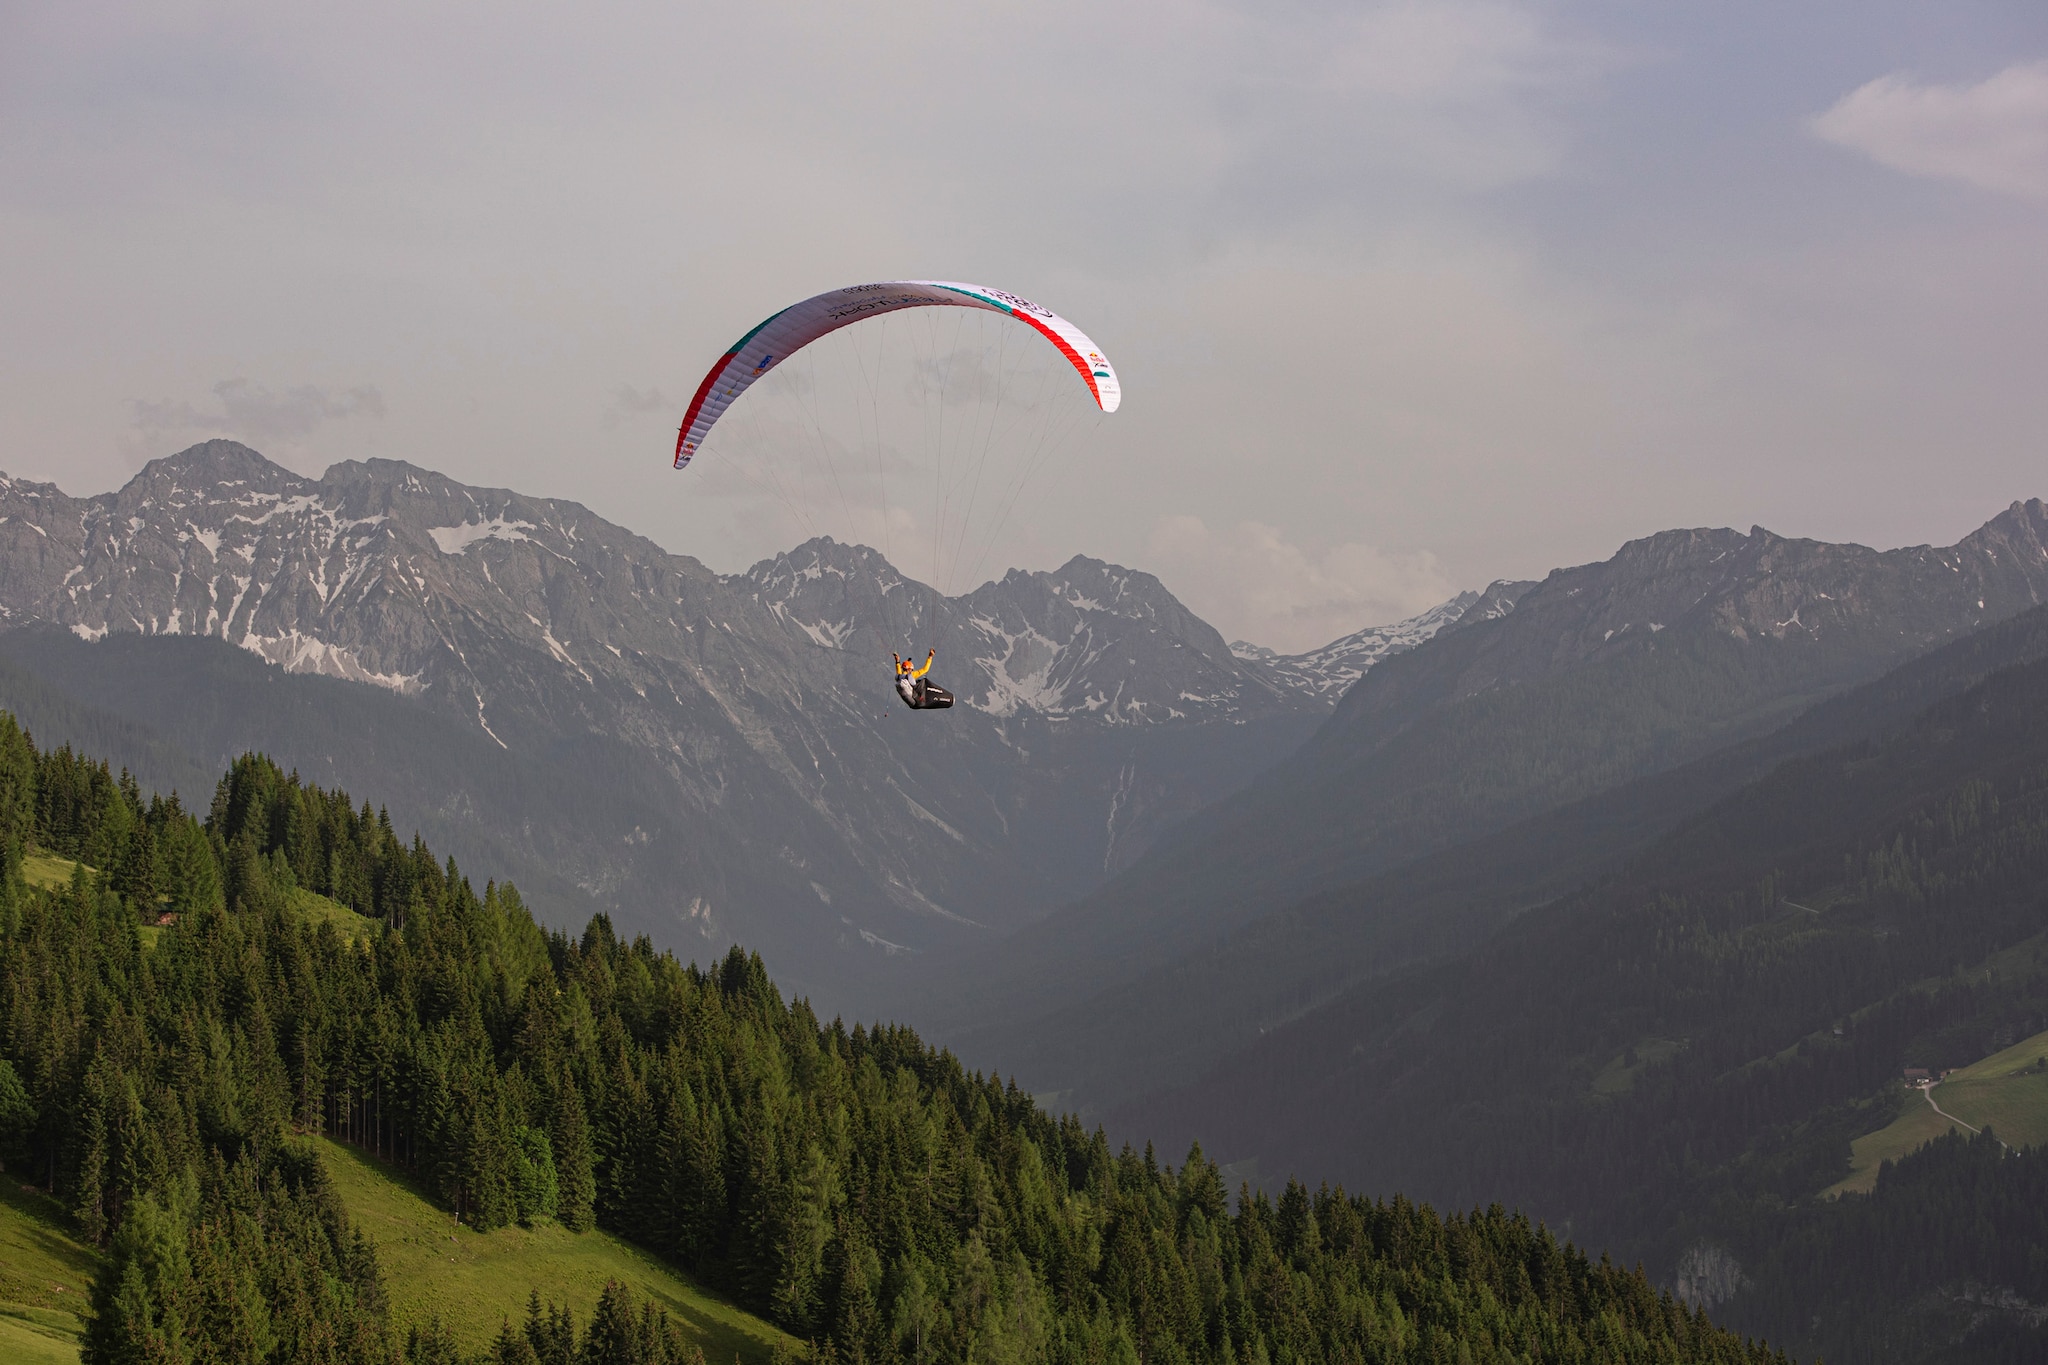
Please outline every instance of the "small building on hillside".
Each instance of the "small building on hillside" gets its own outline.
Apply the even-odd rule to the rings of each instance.
[[[1929,1069],[1916,1067],[1906,1067],[1903,1073],[1903,1078],[1908,1085],[1926,1085],[1933,1079]]]

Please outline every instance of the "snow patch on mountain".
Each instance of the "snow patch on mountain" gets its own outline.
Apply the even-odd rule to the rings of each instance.
[[[323,515],[331,522],[333,514],[316,495],[306,494],[286,496],[271,494],[252,494],[236,502],[266,508],[260,515],[235,514],[228,516],[227,521],[241,521],[261,526],[278,517],[307,512],[315,512]],[[130,518],[131,530],[139,529],[143,523],[141,518]]]
[[[1010,717],[1029,710],[1050,715],[1063,713],[1066,709],[1065,688],[1051,680],[1055,665],[1060,661],[1061,647],[1031,627],[1017,632],[1004,630],[995,620],[979,616],[971,623],[992,645],[1001,642],[997,652],[977,655],[973,661],[990,682],[986,697],[968,703],[996,717]],[[1097,709],[1084,703],[1081,710]]]
[[[241,647],[292,673],[311,673],[371,684],[409,695],[417,693],[423,686],[421,674],[382,673],[367,667],[355,653],[345,648],[292,630],[274,636],[246,635],[237,642]],[[176,634],[175,629],[163,633]]]
[[[523,541],[533,539],[529,533],[538,529],[534,523],[494,518],[488,521],[428,528],[427,533],[444,555],[464,554],[472,545],[485,540]]]
[[[1287,655],[1244,641],[1233,642],[1229,648],[1238,659],[1264,664],[1278,681],[1291,690],[1334,700],[1381,660],[1410,650],[1464,619],[1485,598],[1480,592],[1466,591],[1413,617],[1388,625],[1366,627],[1304,654]]]

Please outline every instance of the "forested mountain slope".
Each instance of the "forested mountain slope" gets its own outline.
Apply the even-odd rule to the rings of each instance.
[[[347,462],[305,479],[232,442],[215,441],[149,464],[121,491],[88,498],[0,476],[0,622],[52,626],[119,648],[65,653],[46,639],[7,645],[16,668],[149,730],[210,770],[259,742],[309,774],[387,792],[393,807],[495,873],[518,873],[558,919],[579,922],[595,902],[629,926],[714,951],[743,937],[792,979],[845,1000],[892,956],[992,940],[1128,863],[1168,824],[1231,789],[1290,749],[1328,712],[1329,699],[1283,684],[1266,664],[1241,659],[1150,576],[1081,558],[1052,573],[1014,573],[952,600],[900,576],[875,552],[820,539],[733,576],[720,576],[569,503],[467,486],[400,462]],[[942,717],[907,712],[890,691],[889,652],[933,648],[961,706]],[[190,637],[223,642],[287,670],[377,688],[379,699],[340,704],[336,689],[276,689],[188,647]],[[359,757],[320,718],[338,709],[364,727]],[[245,710],[270,722],[261,734],[237,727]]]
[[[87,1365],[182,1359],[452,1362],[450,1343],[432,1330],[397,1344],[376,1247],[344,1213],[312,1132],[402,1164],[476,1230],[552,1218],[571,1231],[598,1223],[678,1261],[806,1340],[816,1361],[1309,1362],[1356,1360],[1763,1362],[1780,1358],[1498,1206],[1463,1218],[1291,1184],[1277,1201],[1249,1194],[1235,1207],[1199,1146],[1177,1170],[1037,1108],[1017,1089],[971,1074],[900,1027],[847,1028],[782,999],[755,958],[734,949],[708,971],[617,936],[600,915],[578,940],[538,929],[511,887],[472,888],[456,868],[342,793],[316,790],[249,756],[222,778],[204,821],[63,750],[44,754],[0,715],[0,1133],[10,1169],[40,1180],[107,1251],[85,1344]],[[689,1356],[673,1325],[608,1293],[574,1359],[582,1365],[663,1364]],[[552,1317],[504,1334],[488,1358],[570,1365]],[[379,920],[360,942],[288,910],[290,896],[314,890]],[[98,862],[61,889],[31,889],[18,871],[31,845]]]
[[[1825,701],[1773,732],[1551,811],[1390,872],[1270,910],[1231,934],[1072,1007],[1013,1031],[1002,1055],[1025,1083],[1096,1111],[1190,1082],[1231,1054],[1370,978],[1473,944],[1521,911],[1574,891],[1676,825],[1796,756],[1885,735],[1941,699],[1966,691],[2000,668],[2048,657],[2048,608],[2034,608],[1916,658],[1880,678]]]
[[[2037,500],[2013,506],[1952,547],[1885,551],[1778,537],[1766,531],[1671,531],[1627,544],[1610,560],[1558,571],[1514,594],[1512,610],[1459,624],[1366,672],[1311,742],[1242,790],[1179,827],[1131,870],[983,956],[962,986],[933,1000],[928,1013],[975,1056],[1010,1065],[1005,1042],[1033,1015],[1075,1003],[1207,945],[1257,916],[1770,731],[1826,696],[1875,677],[1912,656],[2048,600],[2048,507]]]
[[[473,728],[450,724],[421,699],[321,675],[288,673],[242,649],[204,638],[116,635],[91,643],[45,623],[0,632],[0,701],[47,745],[69,744],[80,752],[111,755],[148,791],[208,792],[232,757],[250,748],[287,754],[308,782],[359,789],[375,781],[400,827],[418,829],[444,854],[515,880],[556,916],[575,911],[579,920],[611,903],[602,884],[590,889],[558,870],[580,847],[621,843],[619,832],[636,826],[646,794],[537,754],[507,751]]]
[[[1771,1323],[1804,1322],[1805,1342],[1839,1358],[1860,1312],[1836,1296],[1796,1302],[1754,1267],[1793,1259],[1786,1238],[1838,1236],[1812,1200],[1847,1173],[1850,1140],[1891,1120],[1900,1068],[1961,1066],[2048,1025],[2048,659],[2007,666],[1876,737],[1791,760],[1680,826],[1616,874],[1521,916],[1472,954],[1365,983],[1269,1035],[1179,1093],[1119,1116],[1124,1126],[1167,1138],[1195,1129],[1231,1159],[1258,1158],[1260,1171],[1316,1170],[1449,1202],[1505,1196],[1669,1276],[1689,1251],[1727,1256],[1724,1296],[1745,1266]],[[2048,1304],[2048,1206],[2036,1200],[1979,1252],[2006,1277],[1986,1284],[1966,1257],[1925,1287],[1929,1318],[1898,1323],[1899,1359],[1927,1359],[1956,1332],[1956,1296],[2009,1294],[2018,1305]],[[1898,1227],[1922,1225],[1938,1247],[1985,1240],[1965,1207],[1918,1209]],[[2016,1329],[2041,1318],[2025,1306],[1975,1315]],[[1982,1177],[2021,1198],[2028,1163]],[[1884,1296],[1867,1278],[1858,1291],[1873,1305]]]

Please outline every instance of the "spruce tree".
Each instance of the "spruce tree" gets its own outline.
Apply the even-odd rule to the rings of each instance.
[[[587,1232],[594,1226],[595,1183],[588,1123],[580,1090],[572,1074],[565,1067],[558,1090],[554,1131],[549,1135],[556,1162],[560,1222],[572,1232]]]
[[[507,1320],[502,1326],[485,1357],[486,1365],[540,1365],[539,1358],[526,1335],[515,1331]]]

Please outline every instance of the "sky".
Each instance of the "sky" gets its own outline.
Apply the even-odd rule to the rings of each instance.
[[[1085,554],[1151,571],[1228,636],[1293,651],[1417,611],[1458,590],[1607,556],[1624,540],[1671,526],[1726,525],[1881,546],[1952,542],[2014,500],[2048,495],[2048,14],[2039,2],[1474,3],[756,4],[31,4],[3,0],[0,25],[0,469],[88,495],[119,486],[147,460],[225,434],[309,475],[345,458],[399,457],[469,482],[576,500],[675,551],[731,572],[815,532],[882,541],[909,573],[981,576]],[[893,503],[867,516],[813,483],[775,492],[728,461],[670,470],[675,424],[704,370],[744,331],[785,304],[843,284],[891,278],[969,279],[1032,297],[1082,325],[1118,366],[1125,403],[1058,445],[979,553],[920,553],[935,511]]]

